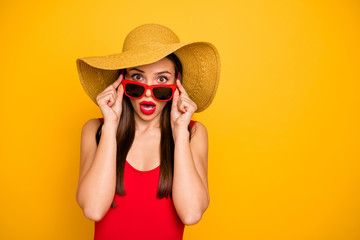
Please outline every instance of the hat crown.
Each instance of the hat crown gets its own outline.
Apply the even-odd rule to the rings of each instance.
[[[179,43],[180,41],[178,37],[172,30],[165,26],[158,24],[146,24],[139,26],[132,30],[127,36],[124,42],[123,47],[123,51],[125,51],[136,48],[142,45],[152,43],[168,44]]]

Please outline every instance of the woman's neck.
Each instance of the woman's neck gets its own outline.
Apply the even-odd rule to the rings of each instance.
[[[135,127],[136,131],[144,132],[149,131],[160,128],[160,120],[161,114],[158,115],[158,116],[151,120],[147,121],[142,119],[138,116],[135,114],[134,118],[135,122]]]

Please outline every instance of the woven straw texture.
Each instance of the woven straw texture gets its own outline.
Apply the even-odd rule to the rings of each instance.
[[[152,63],[162,59],[171,53],[175,53],[182,63],[183,69],[183,85],[190,98],[197,104],[197,112],[203,111],[210,105],[214,98],[217,90],[220,72],[220,58],[217,50],[213,44],[206,42],[196,42],[182,43],[174,32],[165,26],[157,24],[144,24],[132,30],[127,36],[123,45],[123,50],[121,53],[103,56],[97,56],[78,58],[76,63],[80,81],[87,95],[97,104],[96,98],[99,93],[116,80],[120,73],[120,69],[138,66]]]

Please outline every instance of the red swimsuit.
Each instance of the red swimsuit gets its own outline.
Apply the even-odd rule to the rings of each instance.
[[[95,230],[94,239],[104,239],[108,240],[117,239],[129,239],[133,240],[140,239],[154,240],[169,239],[175,240],[182,239],[184,230],[184,225],[177,214],[172,201],[170,197],[161,199],[156,199],[160,170],[160,166],[148,171],[141,171],[136,169],[126,161],[124,173],[124,184],[126,195],[122,196],[115,194],[114,199],[118,207],[110,208],[101,221],[95,222]],[[195,121],[191,121],[190,126],[192,127]],[[104,121],[100,117],[99,121]]]

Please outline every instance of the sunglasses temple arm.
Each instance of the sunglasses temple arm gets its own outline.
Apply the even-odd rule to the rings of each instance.
[[[125,78],[123,72],[124,74],[124,69],[121,69],[120,72],[120,76],[122,73],[123,76],[123,80]],[[120,85],[116,88],[116,92],[120,86]]]

